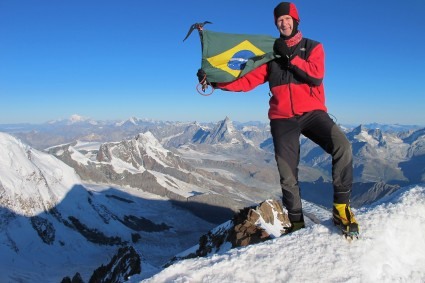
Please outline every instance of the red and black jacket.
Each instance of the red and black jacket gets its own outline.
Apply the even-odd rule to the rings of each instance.
[[[270,106],[268,114],[269,119],[291,118],[315,110],[320,110],[327,111],[325,104],[325,97],[323,84],[324,70],[324,50],[322,44],[307,38],[303,38],[295,48],[294,52],[289,62],[288,66],[282,66],[278,59],[274,60],[255,69],[244,76],[230,83],[218,83],[217,87],[224,90],[245,92],[251,90],[257,86],[268,81],[272,96],[269,102]]]

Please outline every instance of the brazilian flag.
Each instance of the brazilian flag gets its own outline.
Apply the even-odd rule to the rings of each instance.
[[[202,30],[202,62],[201,67],[206,73],[209,82],[230,82],[246,74],[257,67],[274,59],[273,45],[276,38],[270,36],[264,35],[231,34],[227,33],[215,32],[207,30]]]

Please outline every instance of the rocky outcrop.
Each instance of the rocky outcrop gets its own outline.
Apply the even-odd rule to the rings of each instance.
[[[49,245],[53,244],[53,243],[55,239],[55,229],[53,224],[46,219],[42,217],[36,216],[34,216],[30,218],[31,224],[32,226],[39,236],[44,243]]]
[[[119,283],[124,282],[128,280],[130,276],[141,273],[141,259],[139,254],[135,250],[132,246],[127,246],[119,249],[117,253],[111,260],[107,265],[102,265],[94,271],[88,282],[91,283]],[[81,277],[80,273],[77,272],[72,278],[67,276],[62,279],[61,283],[83,283],[85,282]]]
[[[281,226],[280,234],[283,234],[283,227],[291,226],[287,214],[283,212],[282,206],[275,200],[269,200],[264,202],[255,208],[245,208],[235,215],[234,220],[233,218],[234,227],[231,231],[230,235],[230,239],[233,247],[247,246],[247,245],[259,243],[274,237],[266,226]]]
[[[199,244],[195,247],[188,250],[178,255],[169,261],[166,266],[170,265],[178,261],[183,259],[207,256],[219,252],[224,252],[232,248],[240,247],[258,243],[280,236],[283,232],[284,228],[291,226],[286,212],[278,201],[274,200],[266,200],[257,206],[247,207],[242,209],[234,215],[233,219],[226,222],[200,237]]]
[[[117,253],[106,266],[102,266],[95,270],[88,283],[117,283],[124,282],[128,280],[130,276],[141,273],[141,259],[139,255],[132,246],[128,246],[119,249]]]

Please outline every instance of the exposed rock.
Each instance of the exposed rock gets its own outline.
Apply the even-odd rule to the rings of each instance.
[[[84,283],[84,282],[81,277],[80,273],[77,272],[73,277],[72,280],[70,277],[66,277],[62,279],[61,283]]]
[[[106,266],[102,265],[94,271],[88,282],[91,283],[120,283],[124,282],[128,280],[130,276],[141,273],[141,259],[139,254],[135,250],[132,246],[120,247],[117,253]],[[67,276],[62,279],[61,283],[85,283],[82,279],[80,274],[77,272],[72,279]]]
[[[282,206],[275,200],[268,200],[263,202],[258,206],[254,208],[245,208],[235,215],[234,220],[233,218],[234,227],[230,234],[230,239],[233,247],[245,246],[265,241],[272,237],[266,227],[261,223],[263,222],[268,225],[274,226],[275,224],[279,224],[283,227],[291,225],[290,224],[287,214],[283,212]],[[283,233],[282,229],[279,233]]]
[[[242,209],[234,215],[233,219],[226,222],[217,227],[200,237],[198,246],[191,249],[178,255],[169,261],[166,266],[170,265],[179,260],[190,258],[207,256],[211,254],[228,250],[232,248],[240,247],[263,242],[272,238],[279,237],[283,232],[284,227],[289,227],[290,223],[286,212],[278,201],[274,200],[266,200],[257,206],[247,207]]]
[[[106,266],[102,266],[95,270],[88,283],[119,283],[124,282],[128,280],[130,276],[141,273],[141,259],[138,253],[131,246],[127,246],[119,249],[117,253]]]
[[[37,233],[44,243],[50,245],[54,242],[55,238],[55,230],[54,225],[46,219],[38,216],[34,216],[30,218],[30,219],[32,226],[36,231]]]
[[[136,231],[157,232],[158,232],[170,229],[171,227],[165,224],[166,223],[157,224],[148,219],[131,215],[125,215],[123,220],[120,220],[124,225]]]
[[[83,236],[89,241],[97,244],[104,245],[119,245],[124,244],[126,243],[122,241],[120,237],[109,237],[105,235],[100,231],[96,229],[92,229],[83,224],[80,220],[70,215],[69,219],[72,223],[76,231],[80,233]]]

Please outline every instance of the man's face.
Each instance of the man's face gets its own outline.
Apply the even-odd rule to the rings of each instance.
[[[293,19],[291,16],[287,15],[284,15],[277,18],[276,23],[276,25],[281,35],[282,34],[284,36],[289,36],[292,34],[293,28]]]

